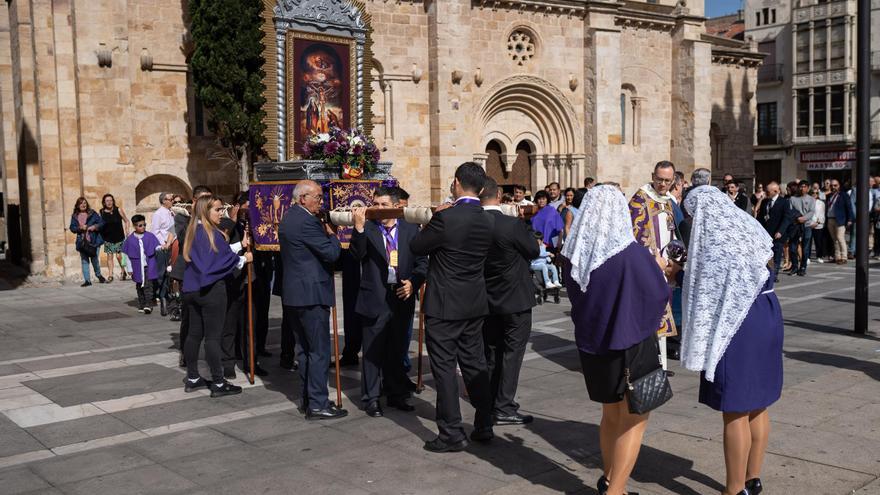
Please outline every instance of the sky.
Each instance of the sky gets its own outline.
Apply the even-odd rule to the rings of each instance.
[[[733,13],[742,8],[742,0],[705,0],[706,16],[710,18]]]

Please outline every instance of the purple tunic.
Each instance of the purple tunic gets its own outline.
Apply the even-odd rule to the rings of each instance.
[[[142,275],[140,268],[143,262],[141,259],[141,252],[138,239],[136,235],[132,232],[125,240],[123,244],[122,251],[128,258],[131,264],[131,270],[132,280],[137,283],[143,284]],[[147,231],[143,235],[143,251],[146,258],[146,268],[145,273],[148,280],[158,280],[158,274],[155,254],[156,250],[159,246],[159,242],[155,235]]]
[[[229,244],[218,229],[213,229],[216,252],[212,250],[205,228],[196,228],[190,252],[190,261],[186,263],[184,274],[182,292],[195,292],[216,282],[231,274],[238,264],[240,258],[230,250]]]
[[[587,291],[583,292],[576,282],[567,277],[567,291],[572,304],[571,316],[575,326],[575,340],[580,351],[591,354],[606,354],[610,351],[627,349],[651,336],[658,327],[670,297],[670,291],[665,278],[648,250],[633,242],[621,252],[611,257],[591,273]]]
[[[549,246],[553,246],[553,239],[561,233],[564,227],[564,224],[560,215],[554,207],[547,205],[538,212],[531,220],[531,224],[533,229],[543,234],[543,242]]]

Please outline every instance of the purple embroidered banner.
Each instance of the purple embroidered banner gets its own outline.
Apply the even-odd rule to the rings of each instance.
[[[285,213],[294,205],[292,194],[297,181],[285,181],[283,182],[263,182],[251,183],[249,187],[249,196],[250,206],[249,210],[251,230],[255,249],[265,251],[279,251],[278,227]],[[317,180],[322,187],[324,198],[323,208],[329,210],[342,206],[371,206],[373,193],[379,186],[396,187],[397,181],[391,180]],[[347,227],[339,230],[338,239],[347,249],[351,234],[351,228]]]

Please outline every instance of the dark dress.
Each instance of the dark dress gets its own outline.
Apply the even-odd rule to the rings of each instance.
[[[571,316],[575,326],[575,340],[579,350],[583,374],[590,399],[602,403],[615,403],[623,400],[625,388],[624,369],[630,366],[632,379],[637,379],[660,367],[658,346],[656,334],[670,294],[666,281],[650,252],[633,241],[629,246],[607,260],[590,274],[590,280],[586,291],[582,291],[579,285],[569,277],[566,281],[567,291],[572,304]]]
[[[106,243],[120,243],[124,241],[125,237],[123,227],[123,221],[118,208],[114,207],[113,211],[108,213],[103,209],[100,210],[101,217],[104,222],[104,226],[101,233],[103,238]]]
[[[783,381],[782,348],[784,331],[780,304],[773,290],[773,277],[769,276],[760,295],[756,298],[740,328],[734,336],[716,368],[714,382],[708,382],[705,378],[705,373],[701,373],[699,401],[718,411],[743,413],[768,407],[780,398]]]

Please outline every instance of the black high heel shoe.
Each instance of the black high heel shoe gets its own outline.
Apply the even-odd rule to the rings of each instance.
[[[600,495],[605,495],[610,485],[609,481],[603,474],[599,479],[597,483],[597,488]],[[639,495],[638,492],[627,492],[627,495]]]
[[[762,492],[763,488],[762,482],[761,482],[760,478],[753,478],[745,482],[745,487],[748,492],[748,495],[758,495]]]

